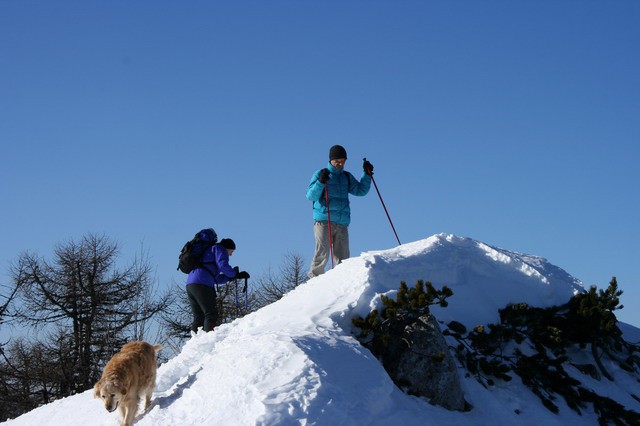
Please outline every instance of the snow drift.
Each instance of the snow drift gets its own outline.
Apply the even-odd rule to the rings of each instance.
[[[416,425],[453,423],[472,424],[582,424],[597,419],[578,415],[560,402],[561,411],[557,416],[545,409],[537,398],[517,380],[485,389],[473,379],[461,379],[466,398],[475,408],[468,413],[451,412],[404,393],[395,386],[381,365],[352,335],[351,318],[364,315],[379,304],[381,294],[391,295],[403,280],[412,287],[418,279],[430,281],[438,288],[447,285],[455,292],[447,308],[433,307],[432,312],[441,321],[456,320],[468,326],[498,322],[498,310],[509,303],[525,302],[541,307],[563,304],[576,292],[584,290],[580,281],[542,258],[499,249],[474,240],[439,233],[426,239],[387,250],[363,253],[360,257],[350,259],[293,291],[277,302],[209,333],[200,333],[185,343],[181,353],[160,367],[152,409],[138,417],[137,425],[306,425],[358,425],[393,424]],[[37,409],[7,423],[12,426],[41,424],[54,425],[115,425],[118,415],[104,411],[101,403],[88,391]],[[627,393],[638,385],[613,368],[616,383],[588,383],[595,388],[606,387],[605,393],[631,409],[638,411],[640,407]]]

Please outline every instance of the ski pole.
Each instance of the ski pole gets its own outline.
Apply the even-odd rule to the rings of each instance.
[[[329,248],[331,260],[331,267],[333,270],[334,266],[333,252],[332,235],[331,224],[330,213],[329,196],[328,191],[328,187],[326,187],[325,190],[325,194],[327,209],[328,222],[329,244]]]
[[[393,231],[397,240],[399,245],[401,245],[401,244],[394,226],[381,195],[374,178],[373,177],[373,173],[367,170],[367,174],[369,174],[371,178],[375,188],[378,194],[383,207],[386,214],[391,225]],[[366,158],[363,158],[363,161],[367,161]]]
[[[239,307],[238,306],[238,283],[237,279],[234,279],[235,287],[235,301],[236,313],[236,317],[237,319],[239,315],[238,312]]]
[[[245,313],[248,312],[248,279],[246,278],[243,280],[245,281],[244,286],[242,291],[245,293]]]

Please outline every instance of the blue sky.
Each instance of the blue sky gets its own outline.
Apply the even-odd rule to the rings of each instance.
[[[593,1],[415,1],[129,2],[0,0],[0,196],[0,283],[8,283],[7,269],[24,249],[49,257],[55,244],[92,232],[106,235],[121,243],[123,263],[142,250],[148,252],[162,286],[184,279],[175,269],[179,248],[201,227],[214,227],[221,237],[232,237],[239,247],[231,260],[255,276],[278,267],[286,252],[300,253],[309,262],[313,248],[311,203],[304,196],[312,172],[325,166],[330,145],[342,144],[348,151],[347,169],[359,175],[363,156],[375,164],[375,177],[402,242],[412,242],[442,231],[511,250],[543,256],[589,285],[605,287],[614,274],[624,292],[619,319],[640,326],[640,232],[639,217],[640,99],[640,3],[633,1],[599,2]],[[392,247],[397,244],[374,188],[365,198],[352,198],[351,255]]]

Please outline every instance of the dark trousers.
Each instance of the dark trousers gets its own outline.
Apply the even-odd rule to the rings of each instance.
[[[186,289],[193,316],[193,321],[190,329],[196,333],[200,326],[207,332],[213,329],[217,320],[217,308],[215,288],[200,284],[187,284]]]

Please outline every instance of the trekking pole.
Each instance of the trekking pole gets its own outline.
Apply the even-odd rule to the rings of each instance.
[[[329,200],[328,187],[326,187],[325,190],[325,195],[327,207],[328,224],[329,242],[329,248],[331,260],[331,267],[333,270],[334,266],[333,251],[332,238],[331,225]]]
[[[375,188],[378,194],[383,207],[386,214],[391,225],[393,231],[397,240],[399,245],[401,245],[401,244],[394,226],[381,195],[374,178],[373,177],[373,173],[369,172],[366,173],[369,174],[371,178]],[[367,161],[366,158],[363,158],[363,161]]]
[[[239,316],[238,308],[239,310],[238,303],[238,283],[237,279],[234,279],[235,287],[235,300],[236,314],[236,318],[240,317]]]
[[[249,312],[248,311],[248,279],[246,278],[243,280],[245,281],[244,286],[242,291],[245,293],[245,313]]]

